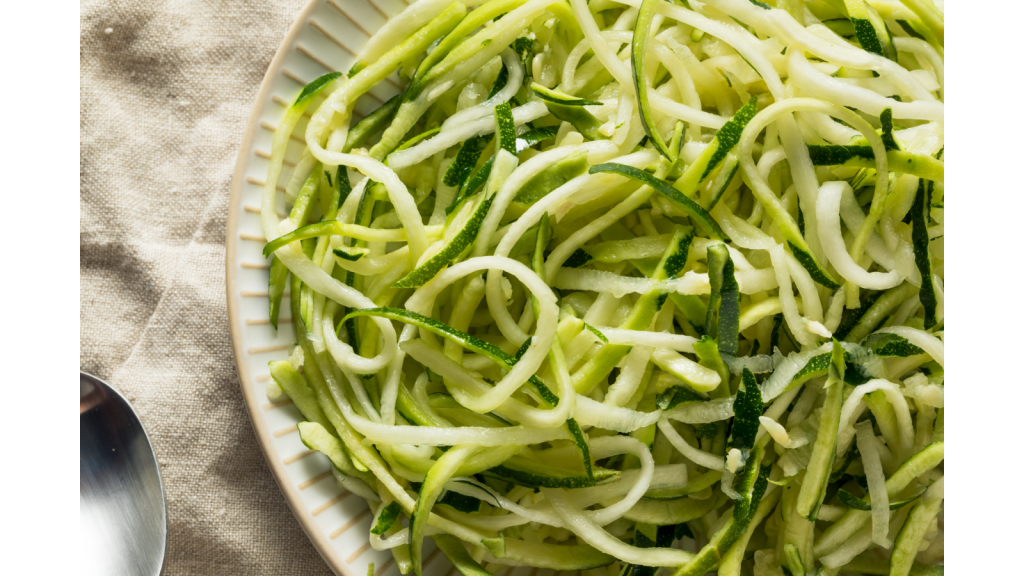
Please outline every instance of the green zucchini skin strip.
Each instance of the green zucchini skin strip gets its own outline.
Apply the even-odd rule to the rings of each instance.
[[[487,98],[489,99],[499,92],[503,88],[508,84],[508,68],[503,65],[497,77]]]
[[[485,199],[481,198],[480,204],[475,208],[471,218],[444,248],[403,278],[393,284],[393,288],[413,288],[421,286],[432,279],[437,273],[453,262],[471,246],[475,240],[484,219],[493,201],[493,197]]]
[[[656,406],[663,411],[669,410],[683,404],[695,402],[706,402],[708,399],[684,386],[674,386],[667,389],[659,395],[656,401]]]
[[[905,282],[899,286],[890,289],[881,294],[869,307],[863,305],[862,308],[867,308],[863,313],[858,315],[856,323],[851,327],[847,333],[841,336],[837,332],[834,336],[850,342],[859,342],[868,336],[888,316],[901,304],[918,292],[918,288],[907,282]]]
[[[771,334],[769,346],[769,350],[773,350],[779,346],[782,334],[783,314],[778,312],[773,318],[773,328]]]
[[[297,224],[301,224],[306,223],[310,208],[316,200],[320,193],[320,176],[323,164],[317,163],[299,192],[294,203],[288,218]]]
[[[700,364],[715,371],[720,376],[722,384],[710,392],[710,396],[717,398],[726,398],[732,393],[730,381],[731,381],[731,373],[728,367],[725,363],[719,350],[719,346],[717,342],[706,334],[704,334],[699,341],[694,343],[694,351]]]
[[[263,250],[265,255],[268,256],[272,254],[282,247],[292,242],[324,236],[337,235],[343,235],[346,228],[346,225],[336,220],[330,219],[322,222],[306,225],[267,243]]]
[[[596,485],[597,481],[589,445],[587,437],[578,423],[573,417],[566,420],[566,427],[573,439],[581,458],[588,481]]]
[[[334,201],[333,206],[329,207],[327,213],[336,215],[353,190],[348,174],[348,169],[344,166],[339,166],[332,184]],[[324,173],[330,184],[330,174],[326,170]]]
[[[492,576],[491,573],[484,569],[480,564],[476,562],[465,548],[459,539],[447,534],[436,534],[431,537],[442,552],[459,572],[465,576]]]
[[[460,258],[476,241],[483,221],[493,202],[496,192],[518,163],[513,152],[501,155],[494,156],[501,160],[496,170],[492,170],[483,194],[471,217],[440,251],[431,257],[428,261],[417,267],[406,276],[393,284],[392,288],[412,288],[421,286],[432,279],[440,271]],[[500,150],[507,150],[506,146],[515,147],[515,130],[510,108],[507,104],[495,106],[495,117],[498,125]]]
[[[742,537],[754,515],[767,489],[770,466],[761,467],[761,461],[764,453],[762,448],[758,447],[752,451],[749,461],[740,475],[736,478],[739,489],[740,498],[735,501],[732,515],[689,564],[679,567],[672,576],[702,576],[713,568],[734,543]]]
[[[446,491],[437,501],[435,505],[447,505],[459,512],[467,513],[479,512],[481,501],[476,498],[464,495],[451,491]]]
[[[353,64],[345,75],[350,78],[354,77],[356,75],[368,66],[367,62],[363,60],[359,60]]]
[[[596,140],[607,139],[607,136],[601,134],[599,130],[603,124],[592,114],[580,106],[570,106],[559,104],[552,102],[545,102],[547,109],[553,116],[559,120],[570,123],[579,133],[589,140]]]
[[[845,4],[850,20],[853,25],[856,36],[863,49],[882,56],[894,61],[897,59],[897,52],[890,35],[881,16],[876,9],[863,0],[845,0]]]
[[[569,257],[562,265],[562,267],[569,268],[580,268],[594,261],[590,254],[583,248],[580,248],[573,252]]]
[[[870,146],[854,145],[808,145],[808,150],[813,164],[817,166],[843,166],[863,168],[874,168],[876,164],[873,150]],[[934,181],[944,181],[944,162],[927,155],[916,154],[899,150],[889,150],[887,156],[889,171],[908,174]]]
[[[530,88],[539,98],[547,103],[551,103],[563,106],[573,106],[578,107],[588,105],[596,105],[600,106],[604,104],[599,101],[591,100],[568,95],[552,89],[547,88],[535,82],[531,84]]]
[[[739,169],[739,164],[738,157],[732,153],[728,153],[724,159],[720,170],[714,181],[706,208],[709,211],[713,209],[722,197],[734,178]]]
[[[494,116],[496,121],[497,149],[504,149],[514,156],[516,153],[516,132],[514,119],[511,110],[511,106],[508,102],[499,104],[494,107]]]
[[[812,357],[808,360],[807,364],[794,375],[793,379],[786,388],[787,391],[811,379],[826,375],[832,363],[832,356],[829,352]]]
[[[553,138],[558,135],[558,127],[541,127],[529,131],[517,136],[516,143],[516,154],[520,153],[526,149],[535,145],[542,141]]]
[[[753,97],[745,103],[730,120],[726,122],[716,134],[715,138],[716,146],[699,179],[699,183],[705,181],[714,169],[726,158],[727,154],[733,150],[739,141],[745,127],[756,114],[757,104],[757,98]],[[695,166],[699,164],[695,162]]]
[[[513,202],[525,205],[529,205],[544,197],[552,191],[580,175],[585,174],[589,166],[586,153],[575,152],[541,171],[525,183],[513,199]]]
[[[865,298],[859,308],[848,310],[842,319],[839,325],[833,333],[833,337],[839,340],[854,341],[847,336],[868,312],[880,299],[885,293],[883,292],[877,292]]]
[[[599,132],[602,123],[592,114],[582,107],[586,105],[599,105],[603,103],[559,94],[536,83],[532,83],[530,88],[545,104],[549,112],[559,120],[570,123],[581,135],[590,140],[596,140],[608,138]]]
[[[735,148],[745,127],[757,113],[758,107],[758,99],[752,96],[736,113],[715,135],[716,146],[715,151],[700,177],[699,181],[705,181],[714,169],[718,167],[729,153]],[[698,165],[694,161],[694,166]]]
[[[746,529],[740,537],[721,558],[718,569],[720,576],[732,576],[741,574],[740,565],[744,558],[748,546],[753,533],[769,514],[775,510],[781,497],[783,490],[774,490],[763,495],[748,524]],[[770,480],[765,480],[766,488]]]
[[[613,162],[609,162],[590,167],[589,173],[612,172],[635,180],[649,186],[673,202],[682,209],[716,240],[727,240],[728,237],[711,215],[701,206],[666,182],[638,168]]]
[[[600,468],[593,468],[594,478],[579,472],[538,463],[519,456],[513,456],[504,463],[482,472],[483,475],[498,478],[514,484],[531,488],[558,488],[573,489],[590,487],[610,481],[619,476],[619,471]]]
[[[793,239],[787,239],[787,243],[792,253],[799,263],[806,269],[813,280],[830,289],[837,290],[840,286],[820,265],[810,252],[809,249],[805,249],[806,244],[803,238],[799,236],[797,238],[802,245],[798,245]]]
[[[895,150],[897,151],[901,149],[894,136],[894,132],[893,113],[891,108],[885,108],[879,115],[882,133],[881,138],[886,152]]]
[[[597,338],[607,345],[609,341],[605,335],[597,329],[584,321],[584,328],[588,330],[598,337]]]
[[[924,354],[924,350],[913,344],[904,338],[895,334],[887,333],[875,333],[870,335],[865,339],[863,344],[872,350],[876,355],[886,357],[907,357],[922,354]]]
[[[486,183],[494,162],[493,154],[483,165],[466,178],[461,187],[457,196],[453,200],[450,206],[445,209],[446,215],[450,215],[463,201],[473,195]],[[544,140],[555,137],[557,133],[557,128],[550,127],[536,129],[525,133],[516,138],[516,150],[517,154]],[[492,138],[492,134],[487,137]]]
[[[744,368],[734,404],[735,415],[728,441],[728,447],[738,449],[742,451],[749,451],[754,447],[757,431],[760,425],[759,419],[764,410],[763,400],[755,378],[748,368]]]
[[[725,243],[718,242],[707,246],[707,262],[711,292],[705,328],[706,334],[717,341],[720,354],[738,355],[739,336],[739,321],[740,309],[738,284],[735,278],[733,263]]]
[[[284,292],[289,271],[279,258],[273,258],[270,265],[270,270],[268,286],[269,314],[269,320],[275,331],[278,327],[278,321]]]
[[[530,64],[535,53],[533,49],[533,40],[528,37],[520,36],[512,42],[511,47],[515,53],[519,56],[520,60],[523,65],[525,70],[530,71],[531,67]],[[550,11],[555,5],[549,5],[548,10]],[[526,76],[533,76],[530,72],[527,72]]]
[[[455,158],[445,172],[443,181],[445,185],[452,187],[462,187],[471,175],[480,156],[492,139],[494,135],[488,134],[468,138],[456,154]]]
[[[871,511],[871,507],[870,503],[849,493],[844,489],[840,489],[837,494],[837,499],[846,507],[852,509],[866,511]],[[889,507],[890,510],[896,510],[914,502],[921,496],[919,495],[912,498],[896,502],[890,502]]]
[[[350,252],[344,248],[337,248],[332,251],[338,257],[348,261],[357,261],[367,254],[364,252],[358,252],[354,253]]]
[[[673,185],[675,189],[687,198],[693,198],[700,187],[705,183],[712,173],[735,147],[739,140],[745,127],[755,115],[757,110],[757,98],[752,96],[719,130],[708,146],[702,151],[693,164],[687,167]]]
[[[922,283],[919,293],[919,298],[925,313],[924,325],[928,330],[937,324],[937,292],[932,272],[932,266],[929,247],[930,243],[927,227],[931,203],[932,183],[921,178],[909,215],[912,225],[912,239],[916,265],[921,274]]]
[[[400,515],[402,511],[401,505],[397,502],[390,502],[379,515],[376,522],[370,531],[372,534],[381,535],[388,531],[394,524]]]
[[[375,110],[355,124],[350,130],[342,152],[347,153],[356,148],[360,147],[372,136],[384,129],[385,125],[395,113],[400,102],[400,95],[395,95]]]
[[[328,86],[335,80],[343,75],[336,71],[327,73],[315,79],[306,85],[302,89],[293,102],[292,106],[296,107],[301,105],[306,106]]]
[[[808,145],[809,154],[813,164],[817,166],[848,165],[852,161],[870,162],[872,168],[876,164],[873,150],[870,146],[844,145]]]
[[[820,418],[819,429],[797,500],[797,513],[811,521],[815,521],[819,510],[824,500],[835,460],[838,430],[845,389],[844,376],[840,372],[845,370],[845,358],[843,349],[839,341],[833,339],[833,352],[830,359],[829,377],[826,382],[826,395]]]
[[[429,129],[406,140],[395,149],[395,152],[409,148],[418,143],[432,136],[440,131],[440,126],[436,126],[436,127]]]
[[[488,160],[473,172],[463,185],[455,199],[454,198],[450,206],[446,207],[446,215],[449,215],[455,211],[462,202],[476,194],[485,184],[488,179],[496,157],[493,154]]]
[[[657,130],[654,122],[653,111],[650,105],[646,77],[646,64],[647,44],[651,31],[652,22],[661,0],[643,0],[637,15],[633,34],[631,55],[632,65],[632,77],[637,96],[641,123],[646,133],[657,150],[669,161],[674,161],[676,157]]]
[[[427,474],[421,487],[415,509],[410,518],[410,553],[414,570],[417,576],[422,576],[422,551],[427,522],[431,510],[442,490],[445,483],[454,475],[465,460],[481,449],[479,447],[467,445],[452,448],[439,458]]]

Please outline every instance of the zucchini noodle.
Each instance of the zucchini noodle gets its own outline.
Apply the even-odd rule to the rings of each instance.
[[[855,573],[889,555],[898,574],[927,572],[913,560],[920,549],[941,560],[942,535],[928,527],[941,510],[944,408],[943,15],[929,0],[899,3],[606,0],[419,0],[388,20],[360,51],[352,68],[315,79],[295,98],[274,134],[259,216],[268,245],[271,322],[289,308],[297,346],[288,360],[272,361],[268,397],[290,396],[302,415],[301,441],[331,458],[339,482],[372,503],[371,547],[392,553],[400,572],[422,576],[424,539],[430,537],[464,575],[481,576],[510,565],[610,575],[669,568],[675,576],[718,574],[762,573]],[[355,105],[388,77],[406,84],[396,97],[362,120]]]

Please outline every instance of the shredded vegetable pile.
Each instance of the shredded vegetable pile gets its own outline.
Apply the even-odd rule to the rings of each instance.
[[[270,399],[291,398],[302,415],[302,442],[330,457],[342,486],[366,499],[374,513],[369,544],[391,552],[401,572],[422,574],[424,539],[430,537],[463,575],[481,576],[519,565],[611,576],[652,576],[663,567],[674,575],[941,574],[943,477],[943,13],[929,0],[486,0],[420,0],[392,18],[370,39],[350,71],[329,73],[304,87],[276,130],[261,211],[270,268],[270,315],[275,327],[287,300],[297,341],[290,359],[271,363]],[[397,77],[401,92],[363,118],[353,111],[372,87]]]

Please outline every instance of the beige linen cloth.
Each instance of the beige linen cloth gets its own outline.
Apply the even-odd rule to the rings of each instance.
[[[170,533],[164,574],[331,574],[289,510],[260,450],[243,403],[232,354],[226,313],[224,247],[231,179],[238,149],[259,87],[274,53],[306,0],[83,0],[81,7],[81,150],[80,155],[81,369],[101,377],[127,396],[141,416],[158,456],[167,497]]]

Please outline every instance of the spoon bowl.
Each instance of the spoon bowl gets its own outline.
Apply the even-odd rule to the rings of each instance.
[[[83,558],[83,574],[148,576],[160,574],[164,562],[167,540],[167,520],[165,499],[159,470],[154,452],[140,420],[128,402],[118,393],[99,379],[82,372],[80,376],[80,515]]]

